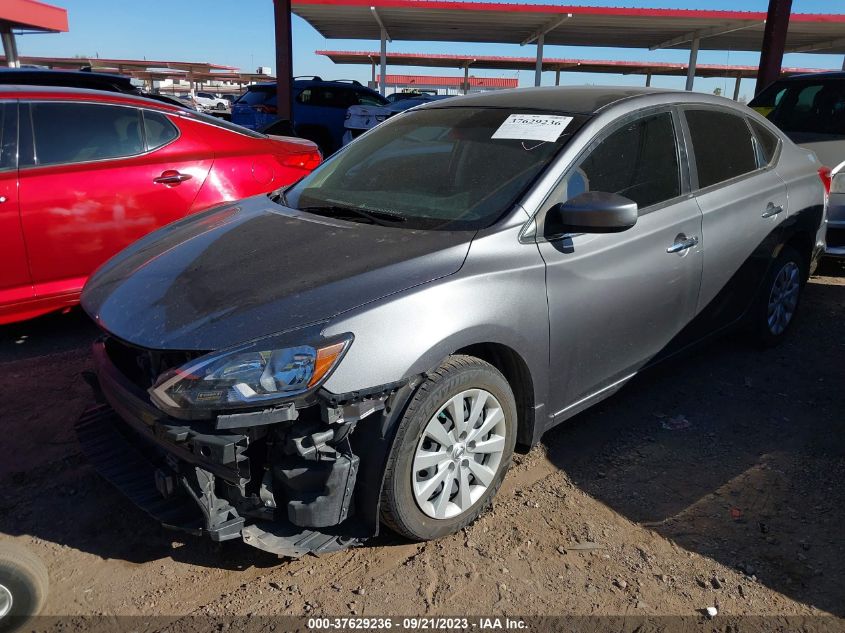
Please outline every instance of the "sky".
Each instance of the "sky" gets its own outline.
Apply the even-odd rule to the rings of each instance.
[[[204,61],[238,67],[245,71],[253,71],[259,66],[270,66],[275,73],[273,13],[273,0],[147,0],[140,2],[125,0],[47,0],[68,10],[69,33],[53,34],[26,34],[18,37],[19,54],[38,56],[96,56],[108,58]],[[379,42],[370,40],[327,40],[296,15],[292,17],[294,75],[318,75],[326,79],[347,78],[366,82],[370,77],[370,65],[336,65],[326,58],[313,54],[320,49],[378,51]],[[698,9],[766,11],[768,0],[571,0],[564,2],[549,0],[530,0],[537,3]],[[543,56],[595,59],[686,62],[690,53],[682,49],[653,51],[634,49],[558,46],[546,45]],[[388,50],[397,52],[524,56],[536,55],[536,47],[502,44],[474,44],[443,42],[403,42],[388,43]],[[645,77],[582,73],[561,73],[561,84],[586,84],[643,85]],[[785,56],[783,65],[839,70],[843,63],[843,55],[793,54]],[[759,54],[746,52],[700,51],[698,63],[733,64],[758,64]],[[844,0],[793,0],[793,13],[831,13],[845,11]],[[733,93],[734,79],[696,79],[695,89],[710,92],[719,87],[727,96]],[[533,85],[533,72],[476,70],[471,75],[518,78],[521,85]],[[388,66],[388,73],[460,75],[460,70]],[[654,77],[652,86],[671,88],[684,88],[684,77]],[[741,95],[750,99],[755,80],[747,79],[741,83]],[[542,77],[545,85],[554,84],[554,72],[545,72]]]

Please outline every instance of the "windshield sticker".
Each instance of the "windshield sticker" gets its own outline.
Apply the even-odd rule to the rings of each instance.
[[[532,140],[552,142],[556,141],[574,117],[557,115],[513,114],[508,117],[494,133],[491,138],[498,139]]]

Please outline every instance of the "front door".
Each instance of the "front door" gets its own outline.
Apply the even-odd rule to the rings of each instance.
[[[569,235],[540,242],[539,247],[547,267],[547,287],[550,327],[550,390],[553,409],[559,419],[591,400],[592,396],[613,388],[658,354],[695,314],[702,271],[701,213],[694,199],[686,192],[681,173],[677,116],[667,110],[653,110],[627,120],[603,133],[562,179],[547,206],[567,200],[588,190],[620,194],[639,203],[639,217],[634,227],[622,233]]]

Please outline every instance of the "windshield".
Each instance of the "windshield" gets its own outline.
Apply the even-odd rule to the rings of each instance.
[[[770,86],[748,104],[785,132],[790,133],[811,133],[845,137],[845,80],[818,80],[809,79],[777,82]]]
[[[453,107],[412,111],[389,119],[325,162],[312,173],[286,191],[284,201],[288,206],[316,213],[407,228],[450,230],[476,230],[490,225],[511,209],[587,118],[553,113],[522,113],[510,109]],[[553,133],[536,131],[543,124],[557,126]],[[540,135],[549,140],[536,140]]]

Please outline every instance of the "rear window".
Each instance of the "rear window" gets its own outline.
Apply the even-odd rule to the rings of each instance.
[[[809,79],[805,81],[788,81],[776,82],[765,90],[751,102],[750,106],[787,133],[811,133],[845,137],[845,80],[832,80],[822,81]]]
[[[684,112],[690,132],[698,177],[698,186],[704,188],[752,172],[758,168],[758,159],[751,131],[744,118],[730,113],[714,110],[685,110]]]
[[[267,138],[266,135],[230,122],[220,118],[198,112],[190,112],[184,114],[184,116],[233,132],[254,138]]]
[[[269,86],[265,87],[254,87],[247,90],[237,101],[237,103],[250,106],[261,105],[275,105],[277,94],[274,86]]]

